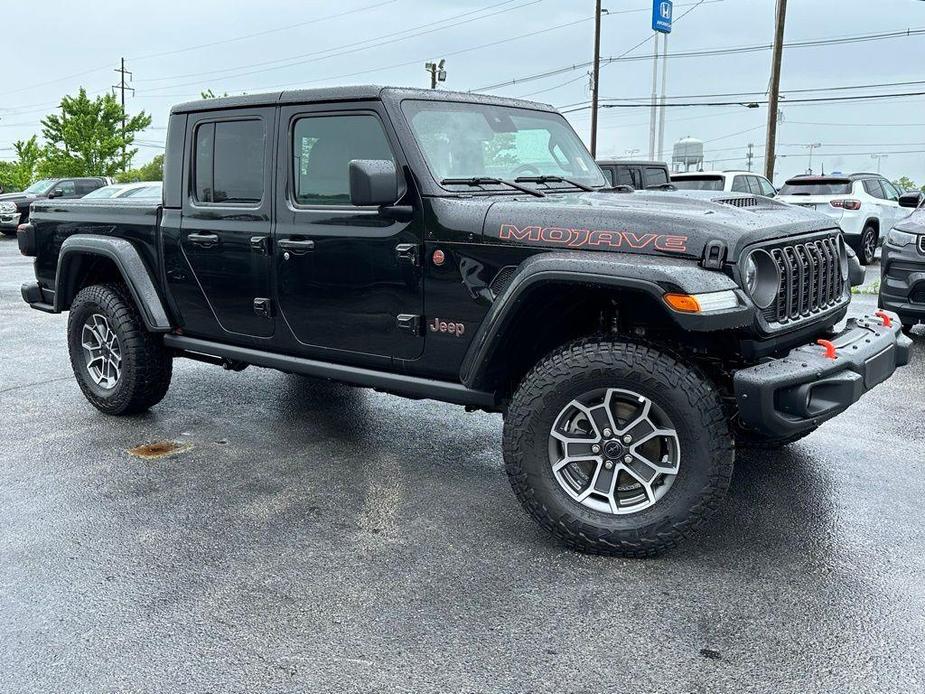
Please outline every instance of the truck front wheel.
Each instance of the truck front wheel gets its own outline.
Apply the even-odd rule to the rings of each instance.
[[[68,342],[71,365],[81,390],[89,402],[106,414],[123,415],[141,412],[158,403],[168,391],[172,373],[172,358],[159,336],[146,331],[144,324],[126,287],[122,283],[87,286],[77,294],[71,306],[68,321]]]
[[[530,371],[514,394],[505,417],[503,448],[507,473],[520,502],[541,525],[568,546],[590,553],[629,556],[650,556],[674,545],[716,510],[727,489],[732,474],[734,455],[732,438],[718,392],[704,376],[675,357],[648,345],[607,339],[587,339],[571,343],[547,356]]]

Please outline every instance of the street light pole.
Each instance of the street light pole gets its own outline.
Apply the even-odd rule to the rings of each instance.
[[[601,16],[602,12],[601,4],[602,0],[596,0],[595,21],[594,56],[594,60],[592,80],[592,100],[591,123],[590,154],[596,158],[598,119],[599,85],[600,59]]]
[[[876,159],[877,163],[877,174],[881,174],[881,160],[885,158],[889,158],[887,154],[872,154],[870,158]]]
[[[651,104],[650,113],[649,159],[654,161],[655,157],[656,129],[657,105],[657,85],[658,69],[659,41],[659,32],[654,32],[653,63]]]
[[[812,174],[812,167],[813,151],[817,148],[822,147],[821,143],[812,143],[803,146],[809,149],[809,153],[808,168],[807,173]]]

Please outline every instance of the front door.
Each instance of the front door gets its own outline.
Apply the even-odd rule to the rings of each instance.
[[[354,207],[350,202],[348,167],[353,159],[393,160],[402,180],[403,159],[378,104],[358,104],[331,111],[322,106],[281,108],[277,160],[277,177],[281,189],[277,199],[277,221],[273,243],[280,314],[291,334],[307,352],[322,359],[360,362],[373,358],[415,359],[423,350],[424,341],[414,319],[424,312],[420,267],[423,235],[419,209],[411,218],[398,219],[375,208]],[[410,198],[403,181],[403,195]]]
[[[184,201],[179,240],[181,253],[193,274],[195,289],[179,294],[189,305],[179,307],[182,313],[194,316],[206,315],[214,320],[194,320],[195,334],[233,341],[236,335],[264,338],[272,336],[275,330],[271,301],[270,248],[272,197],[272,137],[275,127],[275,108],[225,112],[220,115],[204,113],[190,118],[187,134],[187,173],[189,177],[189,191]]]

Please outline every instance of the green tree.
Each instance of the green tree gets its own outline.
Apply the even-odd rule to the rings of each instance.
[[[60,114],[52,114],[42,120],[43,134],[46,143],[39,169],[44,176],[115,176],[118,172],[126,170],[137,152],[132,146],[136,134],[150,125],[151,117],[144,112],[128,117],[113,94],[106,94],[90,100],[83,87],[76,97],[64,96],[60,103]]]
[[[902,190],[914,190],[919,188],[912,180],[905,176],[903,176],[898,179],[893,181],[894,185],[895,185]]]
[[[35,178],[42,156],[42,150],[37,141],[37,137],[33,136],[28,140],[15,142],[13,146],[16,156],[16,160],[12,162],[0,162],[0,184],[6,192],[22,190],[30,185]]]
[[[128,170],[116,176],[116,180],[121,183],[125,183],[145,181],[163,181],[163,176],[164,154],[157,154],[151,161],[137,168]]]
[[[220,95],[215,94],[211,88],[201,92],[201,99],[213,99],[221,97],[227,97],[229,93],[225,92]]]

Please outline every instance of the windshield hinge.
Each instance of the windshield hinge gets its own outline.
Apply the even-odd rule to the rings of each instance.
[[[721,269],[725,261],[727,253],[727,248],[725,242],[718,240],[712,240],[705,246],[704,255],[701,264],[705,269],[717,270]]]

